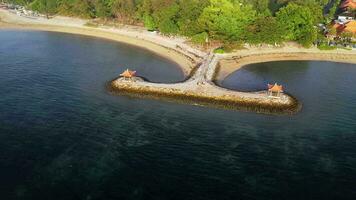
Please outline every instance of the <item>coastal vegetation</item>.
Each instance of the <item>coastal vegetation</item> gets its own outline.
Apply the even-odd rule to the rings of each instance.
[[[306,47],[311,46],[316,40],[318,36],[318,29],[316,25],[323,22],[326,22],[332,18],[340,1],[338,0],[6,0],[10,3],[21,4],[45,14],[50,15],[59,14],[86,18],[101,19],[108,21],[117,21],[125,24],[144,25],[148,30],[157,31],[167,35],[183,35],[191,38],[193,42],[201,45],[219,43],[224,51],[230,50],[229,46],[243,43],[258,44],[268,44],[275,45],[287,41],[295,41]]]

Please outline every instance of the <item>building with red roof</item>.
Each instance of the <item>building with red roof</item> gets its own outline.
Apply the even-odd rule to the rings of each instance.
[[[356,0],[346,0],[342,2],[340,8],[345,9],[355,10],[356,8]]]
[[[356,21],[354,20],[350,21],[345,23],[346,24],[338,23],[334,24],[333,27],[335,30],[336,28],[336,33],[337,35],[341,35],[343,33],[350,33],[353,35],[351,36],[356,36]]]

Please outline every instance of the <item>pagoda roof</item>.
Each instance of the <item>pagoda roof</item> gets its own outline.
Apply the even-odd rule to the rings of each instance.
[[[356,0],[346,0],[341,4],[341,8],[345,8],[348,9],[348,8],[352,9],[356,9]]]
[[[136,75],[136,71],[132,71],[128,69],[127,69],[122,73],[120,75],[121,77],[130,78],[134,77]]]
[[[268,84],[268,91],[271,92],[283,92],[283,86],[282,85],[278,85],[276,82],[274,85],[270,84]]]

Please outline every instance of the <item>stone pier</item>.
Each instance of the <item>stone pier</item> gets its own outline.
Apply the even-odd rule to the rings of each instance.
[[[220,87],[213,82],[220,58],[221,56],[211,53],[204,57],[204,59],[193,75],[187,80],[181,83],[166,84],[162,83],[154,83],[143,80],[139,78],[130,79],[130,80],[119,78],[111,82],[110,87],[113,92],[138,96],[147,96],[155,98],[175,100],[183,101],[197,105],[209,105],[231,109],[245,110],[249,110],[266,113],[294,113],[298,111],[299,107],[297,101],[292,97],[286,94],[282,94],[280,98],[275,98],[268,96],[267,91],[253,92],[243,92],[235,91]]]

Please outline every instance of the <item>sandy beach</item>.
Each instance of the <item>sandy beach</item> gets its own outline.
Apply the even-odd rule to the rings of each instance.
[[[179,37],[166,37],[153,32],[149,32],[139,27],[125,26],[118,28],[100,26],[98,27],[90,27],[86,26],[87,20],[58,16],[49,20],[44,18],[28,18],[16,15],[6,10],[0,10],[0,17],[2,21],[0,24],[0,28],[9,29],[17,29],[62,32],[103,38],[125,43],[148,49],[177,63],[188,78],[185,82],[173,84],[153,83],[145,81],[126,81],[126,79],[119,78],[111,82],[111,89],[116,92],[120,93],[125,92],[132,94],[146,94],[156,97],[170,97],[182,99],[191,99],[193,103],[200,102],[204,104],[207,102],[223,106],[230,105],[233,107],[249,107],[258,112],[265,112],[262,110],[269,110],[290,113],[294,113],[298,111],[301,106],[297,100],[288,94],[282,94],[280,98],[273,98],[267,95],[266,91],[254,92],[242,92],[225,89],[220,87],[215,84],[215,80],[222,80],[231,73],[246,65],[254,63],[283,60],[314,60],[356,63],[356,51],[344,50],[322,51],[316,48],[307,49],[291,44],[287,44],[283,47],[251,47],[228,54],[216,54],[203,52],[188,45],[186,39]]]
[[[216,80],[223,80],[230,74],[244,66],[251,64],[258,63],[276,61],[286,61],[290,60],[294,61],[301,60],[326,61],[335,62],[351,63],[356,64],[356,50],[342,50],[322,51],[316,48],[312,48],[308,49],[295,47],[282,47],[280,48],[273,48],[257,49],[253,49],[241,50],[235,53],[224,55],[222,55],[219,64],[219,66],[214,78]]]
[[[40,31],[62,32],[64,33],[77,34],[107,39],[128,44],[147,49],[159,55],[175,62],[179,65],[186,76],[188,76],[191,72],[206,54],[206,53],[193,48],[186,44],[184,39],[180,38],[171,38],[163,36],[153,32],[150,32],[138,27],[124,26],[119,29],[110,27],[89,27],[85,25],[89,20],[80,19],[60,16],[49,19],[41,18],[29,18],[17,15],[8,11],[9,10],[0,9],[0,29],[16,29]]]
[[[0,29],[16,29],[46,31],[61,32],[102,38],[125,43],[147,49],[159,55],[169,59],[175,62],[179,65],[186,76],[190,74],[195,67],[207,57],[207,53],[197,49],[187,44],[186,39],[179,37],[168,37],[160,35],[156,33],[147,31],[143,27],[127,26],[123,26],[119,28],[107,27],[103,26],[97,27],[89,27],[85,25],[90,21],[88,20],[70,17],[56,16],[50,19],[40,18],[30,18],[16,15],[7,10],[0,9]],[[249,47],[245,49],[236,51],[230,54],[218,55],[219,60],[219,65],[218,70],[215,74],[215,79],[222,80],[231,73],[246,65],[256,63],[283,60],[314,60],[338,62],[356,63],[356,51],[352,50],[339,50],[323,51],[315,48],[306,49],[292,44],[288,44],[283,47]]]

